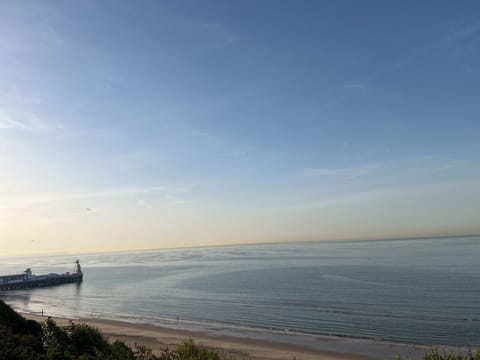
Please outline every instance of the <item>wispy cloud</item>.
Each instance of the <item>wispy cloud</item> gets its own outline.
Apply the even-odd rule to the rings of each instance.
[[[394,199],[401,201],[409,199],[415,204],[417,198],[424,196],[429,193],[436,194],[433,198],[441,202],[447,202],[449,197],[448,195],[452,195],[464,202],[464,195],[460,194],[463,190],[467,193],[471,192],[472,197],[477,199],[480,195],[477,179],[457,179],[453,181],[442,181],[438,183],[399,185],[383,188],[378,188],[368,189],[363,191],[332,196],[328,196],[318,199],[311,198],[303,202],[284,204],[269,209],[276,211],[286,211],[293,210],[298,211],[307,208],[331,208],[342,205],[354,206],[354,204],[359,204],[371,202],[384,201],[388,204]],[[429,204],[424,202],[417,205],[428,208]],[[478,203],[474,201],[473,206],[478,208]],[[267,211],[268,208],[260,209],[260,211]],[[428,209],[433,211],[436,209]],[[345,208],[346,212],[349,209]],[[441,194],[444,196],[437,196]]]
[[[118,216],[124,219],[147,213],[153,215],[159,212],[169,212],[175,209],[188,207],[195,202],[188,195],[192,188],[188,187],[140,187],[104,189],[96,191],[74,192],[59,192],[24,194],[17,196],[11,196],[0,193],[0,228],[3,223],[14,222],[18,220],[25,221],[33,221],[37,223],[61,223],[77,221],[86,217],[91,218]]]
[[[228,28],[224,25],[220,23],[209,22],[207,23],[203,23],[201,26],[206,32],[211,34],[218,38],[223,40],[228,43],[232,43],[239,40],[239,36],[234,33]]]
[[[37,205],[43,205],[60,203],[67,203],[86,200],[94,202],[109,199],[125,199],[134,201],[137,205],[140,202],[148,202],[144,197],[152,199],[160,199],[167,203],[171,203],[175,204],[180,201],[187,201],[180,196],[192,191],[194,187],[190,185],[184,186],[155,186],[133,187],[121,187],[107,188],[90,191],[53,192],[29,194],[23,198],[18,196],[11,196],[11,194],[0,194],[0,198],[1,202],[0,209],[6,209],[30,207]]]
[[[439,41],[432,45],[442,45],[468,38],[475,35],[480,32],[480,21],[468,24],[458,28],[451,30],[449,34]]]
[[[24,129],[28,126],[27,125],[21,122],[7,118],[5,119],[1,119],[0,117],[0,129]]]
[[[305,181],[323,194],[336,193],[349,193],[353,191],[373,189],[386,189],[401,186],[423,186],[427,184],[449,183],[455,181],[471,180],[480,181],[480,164],[469,160],[453,158],[449,156],[418,156],[414,157],[378,162],[372,162],[349,167],[336,168],[318,167],[305,168],[296,173],[298,179],[305,186]]]
[[[383,165],[379,162],[377,163],[372,163],[359,166],[338,168],[331,168],[323,167],[313,168],[309,168],[301,170],[301,175],[304,177],[312,177],[335,178],[343,180],[350,180],[358,178],[369,174],[376,169]]]
[[[21,92],[17,86],[13,86],[7,89],[0,89],[0,96],[4,101],[6,100],[13,103],[20,105],[27,105],[32,104],[36,105],[43,104],[47,103],[47,100],[37,94],[28,94]]]
[[[51,130],[61,130],[63,126],[59,125],[53,126],[49,124],[43,120],[36,114],[32,112],[21,111],[21,112],[18,111],[12,112],[0,109],[0,130],[19,130],[28,131]]]
[[[359,83],[351,83],[347,84],[343,84],[345,85],[343,87],[346,89],[352,89],[361,91],[363,94],[367,91],[367,87],[363,84]]]
[[[468,39],[480,33],[480,22],[474,22],[448,31],[446,35],[441,36],[423,46],[401,55],[392,63],[374,72],[367,77],[369,79],[375,78],[401,69],[413,63],[416,59],[434,49],[447,46],[450,46],[460,41]]]

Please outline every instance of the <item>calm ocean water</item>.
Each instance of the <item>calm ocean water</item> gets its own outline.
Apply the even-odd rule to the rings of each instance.
[[[480,237],[376,241],[299,243],[240,246],[80,255],[85,277],[82,285],[72,284],[57,287],[2,293],[0,297],[17,309],[26,312],[44,312],[49,315],[79,317],[98,316],[113,319],[151,323],[173,327],[200,329],[225,329],[233,333],[258,329],[263,331],[333,335],[414,343],[461,346],[469,344],[480,347]],[[35,274],[70,271],[77,256],[51,256],[30,258],[0,258],[0,274],[19,272],[31,266]]]

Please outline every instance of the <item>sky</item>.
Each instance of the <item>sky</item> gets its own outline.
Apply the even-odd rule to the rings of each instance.
[[[286,1],[282,0],[202,1],[56,1],[0,1],[0,250],[2,255],[85,252],[286,241],[368,239],[480,233],[480,3],[476,1]]]

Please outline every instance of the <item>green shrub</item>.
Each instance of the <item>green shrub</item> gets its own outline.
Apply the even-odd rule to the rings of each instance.
[[[191,338],[179,345],[176,350],[164,349],[159,355],[155,355],[150,348],[137,344],[133,350],[124,343],[117,340],[110,344],[97,329],[84,324],[71,324],[64,328],[58,326],[50,317],[41,325],[36,322],[27,320],[18,314],[0,299],[0,360],[223,360],[228,360],[216,351],[194,343]],[[469,351],[465,353],[441,352],[437,349],[433,349],[423,355],[423,360],[480,360],[480,350],[475,353]]]
[[[178,346],[177,351],[180,360],[221,360],[219,354],[215,351],[207,348],[200,345],[196,345],[191,338]]]
[[[441,353],[438,349],[433,349],[424,354],[422,359],[425,360],[480,360],[480,349],[475,354],[470,350],[466,353],[459,353],[442,351]]]
[[[37,354],[42,351],[41,340],[34,336],[27,334],[16,334],[10,329],[0,324],[0,360],[29,360],[38,359]]]
[[[97,329],[84,324],[76,324],[72,323],[67,329],[69,340],[68,346],[71,350],[71,353],[78,358],[82,356],[87,357],[89,356],[94,357],[103,352],[108,351],[110,346]]]

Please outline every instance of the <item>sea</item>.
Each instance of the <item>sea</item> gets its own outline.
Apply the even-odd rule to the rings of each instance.
[[[480,237],[464,237],[361,241],[301,242],[162,250],[8,258],[0,258],[0,274],[18,273],[30,266],[34,274],[71,271],[78,256],[83,267],[84,283],[0,293],[0,297],[18,311],[73,318],[100,318],[158,325],[166,327],[244,336],[257,333],[315,335],[415,344],[454,346],[480,346]]]

